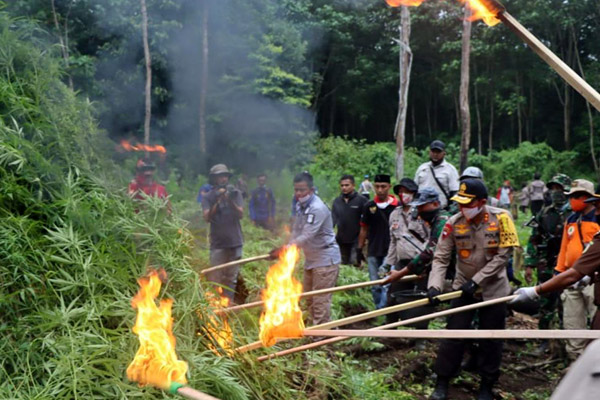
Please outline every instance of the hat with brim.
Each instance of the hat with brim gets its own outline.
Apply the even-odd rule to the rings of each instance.
[[[466,179],[462,181],[458,193],[450,199],[462,205],[466,205],[470,203],[474,200],[481,199],[486,199],[488,196],[487,188],[485,186],[483,182],[477,179]]]
[[[419,190],[413,201],[409,203],[410,206],[415,207],[421,206],[427,204],[437,202],[439,201],[439,195],[436,190],[430,187],[426,187]]]
[[[577,192],[589,194],[591,196],[595,196],[594,187],[593,183],[588,180],[582,179],[576,179],[571,182],[570,190],[564,193],[568,196],[570,196]]]
[[[600,201],[600,185],[599,183],[596,187],[596,189],[594,195],[588,199],[587,199],[583,202],[588,203],[593,203],[599,201]]]
[[[402,186],[411,192],[417,192],[418,190],[418,186],[415,181],[409,178],[403,178],[399,183],[393,187],[393,190],[396,195],[399,195],[400,189]]]
[[[232,174],[229,170],[225,164],[217,164],[210,168],[209,175],[212,176],[225,175],[230,177],[233,175]]]

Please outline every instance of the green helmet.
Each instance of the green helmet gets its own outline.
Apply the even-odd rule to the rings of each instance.
[[[551,184],[557,184],[563,187],[563,191],[568,191],[570,190],[571,180],[567,175],[563,174],[558,174],[554,176],[553,176],[551,180],[546,184],[549,189]]]

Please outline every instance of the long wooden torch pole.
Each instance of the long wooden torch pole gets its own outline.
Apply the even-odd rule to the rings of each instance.
[[[383,284],[386,279],[381,279],[379,280],[371,281],[324,289],[306,292],[301,294],[299,298],[305,298],[342,291],[356,289]],[[241,310],[255,307],[263,305],[264,301],[253,302],[244,304],[226,308],[214,312],[220,314],[231,312],[236,312]],[[413,281],[421,279],[418,275],[409,275],[402,278],[400,281],[405,282]]]
[[[546,46],[522,25],[510,14],[506,11],[502,11],[497,14],[497,18],[501,20],[505,25],[515,33],[539,56],[554,70],[570,85],[578,92],[593,106],[600,112],[600,94],[580,76]]]
[[[507,302],[517,297],[515,294],[508,296],[450,309],[392,323],[368,329],[368,331],[391,329],[402,326],[410,325],[422,321],[429,320],[454,314],[484,307],[496,304]],[[348,339],[348,337],[342,336],[335,337],[315,342],[274,353],[269,355],[259,357],[257,361],[263,361],[298,352],[307,350],[342,341]],[[308,334],[306,333],[308,330],[305,331],[305,335],[312,335],[312,333]]]
[[[168,392],[172,394],[177,394],[185,398],[192,400],[220,400],[220,399],[194,389],[188,386],[183,385],[178,383],[174,383],[168,388]]]
[[[266,254],[264,255],[256,256],[244,259],[237,260],[226,263],[209,268],[200,271],[201,274],[205,274],[209,272],[226,268],[251,262],[256,261],[264,260],[270,258],[270,254]]]
[[[316,330],[306,331],[305,335],[310,336],[355,337],[403,338],[425,338],[438,339],[442,338],[459,339],[600,339],[600,331],[596,330],[503,330],[430,330],[423,329],[419,330],[377,330]]]
[[[388,314],[427,305],[430,303],[428,298],[423,299],[388,307],[373,311],[337,320],[332,321],[307,328],[306,330],[329,329],[358,322],[369,319]],[[263,347],[262,342],[258,341],[247,345],[236,348],[235,351],[241,353],[257,349]],[[436,298],[441,301],[445,301],[457,298],[462,295],[462,291],[459,290],[437,296]]]

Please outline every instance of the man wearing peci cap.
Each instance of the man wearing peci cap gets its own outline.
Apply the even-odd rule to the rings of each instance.
[[[363,247],[368,237],[368,243],[367,260],[370,280],[377,280],[379,267],[383,264],[390,244],[389,221],[389,216],[399,204],[397,199],[389,194],[391,186],[391,179],[390,175],[384,174],[379,174],[375,176],[374,186],[376,195],[374,199],[369,201],[364,205],[361,222],[361,230],[359,235],[358,244],[357,255],[360,259],[363,253]],[[382,304],[382,286],[375,286],[371,288],[375,307],[380,307]]]
[[[240,191],[228,182],[232,175],[225,164],[216,164],[210,169],[209,178],[212,188],[202,199],[203,217],[210,225],[210,264],[214,266],[237,260],[242,257],[243,238],[240,222],[244,213],[242,196]],[[238,265],[211,272],[206,274],[207,280],[222,286],[225,294],[232,302],[235,294],[240,266]]]
[[[404,178],[393,189],[399,200],[399,206],[391,212],[389,219],[390,243],[387,254],[382,267],[387,274],[391,267],[399,270],[405,266],[418,254],[426,241],[428,233],[424,225],[422,220],[418,220],[411,215],[412,208],[411,203],[418,190],[416,183],[412,179]],[[391,286],[388,293],[387,287],[383,286],[380,308],[390,304],[390,295],[397,292],[414,288],[414,282],[407,283],[399,282]]]
[[[430,145],[430,151],[429,153],[430,161],[421,165],[417,170],[415,176],[415,181],[419,187],[431,187],[435,189],[440,196],[440,200],[442,208],[446,208],[450,202],[450,198],[459,190],[459,176],[455,167],[449,163],[445,161],[445,144],[439,140],[434,140]]]
[[[594,197],[594,190],[593,183],[584,179],[575,179],[571,184],[570,190],[566,192],[571,208],[574,212],[567,219],[564,226],[560,249],[557,260],[555,271],[562,274],[569,270],[580,257],[585,247],[600,229],[596,216],[595,204],[585,201]],[[596,309],[593,303],[593,287],[588,285],[589,281],[583,281],[573,287],[567,288],[561,295],[563,306],[563,323],[564,329],[587,329],[587,318],[595,313]],[[587,341],[580,339],[569,339],[566,345],[567,355],[573,360],[583,353]]]
[[[458,194],[451,199],[459,204],[460,212],[449,219],[444,228],[434,253],[432,267],[428,282],[428,296],[435,305],[435,297],[442,293],[446,276],[446,271],[452,260],[455,250],[457,254],[456,275],[452,285],[452,290],[462,290],[462,296],[451,301],[451,307],[454,308],[506,296],[511,292],[506,267],[514,247],[519,245],[517,233],[511,216],[506,210],[487,206],[488,191],[482,181],[473,179],[466,179],[461,183]],[[449,380],[458,374],[466,344],[464,340],[449,339],[441,341],[434,369],[438,377],[435,389],[430,399],[441,400],[447,399]],[[493,400],[492,387],[499,378],[502,353],[502,340],[483,340],[479,342],[478,365],[481,382],[478,400]],[[450,315],[447,324],[447,329],[471,329],[474,316],[478,315],[479,329],[505,329],[506,305],[503,303],[489,306],[484,309]]]

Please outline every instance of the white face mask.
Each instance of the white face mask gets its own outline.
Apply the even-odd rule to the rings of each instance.
[[[304,204],[311,198],[312,194],[311,195],[310,193],[305,196],[297,199],[299,203]]]
[[[466,220],[473,220],[476,216],[480,214],[482,210],[482,207],[478,207],[476,208],[462,208],[461,211],[463,215],[468,219]]]
[[[402,193],[401,196],[401,200],[403,205],[407,205],[413,200],[413,196],[412,194]]]

